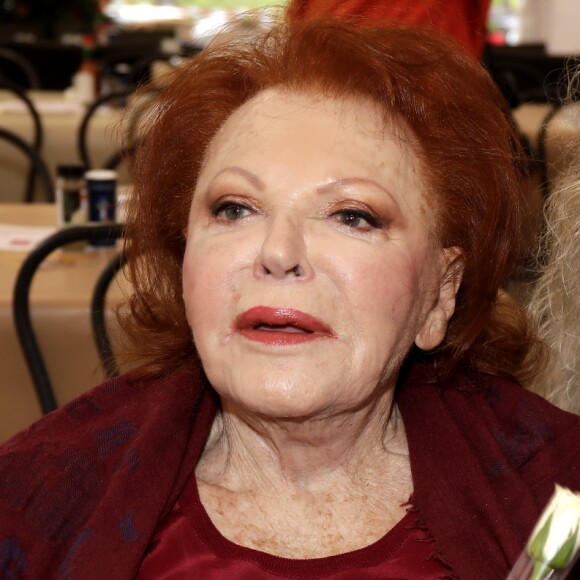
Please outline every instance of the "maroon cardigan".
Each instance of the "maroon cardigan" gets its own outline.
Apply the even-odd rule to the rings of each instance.
[[[198,373],[190,367],[166,379],[136,386],[121,378],[103,384],[47,416],[0,447],[0,578],[69,578],[123,580],[135,577],[156,527],[170,511],[196,465],[217,408],[217,398]],[[521,550],[555,483],[580,490],[580,418],[559,410],[515,384],[485,375],[460,376],[444,389],[427,381],[426,369],[417,365],[398,386],[397,401],[407,432],[414,486],[413,502],[421,520],[435,538],[439,556],[451,566],[460,579],[497,580],[505,577]]]

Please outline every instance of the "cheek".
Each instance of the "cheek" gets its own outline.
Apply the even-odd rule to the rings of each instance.
[[[187,254],[184,262],[182,271],[183,279],[183,283],[182,287],[186,316],[188,323],[193,332],[196,325],[195,315],[199,310],[196,304],[199,300],[197,293],[199,290],[195,282],[195,278],[194,274],[195,270],[194,265],[187,259]]]
[[[407,328],[411,322],[410,318],[417,296],[415,282],[415,276],[406,268],[394,265],[388,270],[371,277],[367,285],[360,289],[366,319],[382,334],[398,335]]]
[[[193,331],[198,323],[203,320],[205,314],[214,311],[216,302],[219,302],[219,286],[216,286],[215,272],[215,268],[212,268],[213,260],[206,259],[202,259],[203,252],[189,249],[185,254],[183,266],[183,295],[188,321]]]
[[[239,266],[233,258],[231,248],[215,246],[211,248],[206,247],[200,244],[192,245],[186,249],[183,265],[183,297],[186,309],[187,318],[193,332],[213,327],[218,328],[221,320],[225,320],[228,314],[237,303],[240,297],[238,276],[236,274]]]
[[[407,316],[410,308],[415,302],[418,292],[418,275],[416,267],[410,257],[404,252],[398,248],[393,248],[376,256],[370,256],[366,259],[353,260],[343,279],[344,288],[350,297],[349,301],[354,309],[366,318],[379,324],[387,322],[394,322],[400,318]]]

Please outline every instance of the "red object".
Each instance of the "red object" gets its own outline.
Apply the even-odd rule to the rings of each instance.
[[[327,16],[333,16],[341,18],[360,17],[363,24],[402,24],[434,28],[444,32],[455,38],[474,58],[481,59],[485,43],[487,22],[491,0],[337,0],[290,0],[289,9],[291,18],[301,20]]]

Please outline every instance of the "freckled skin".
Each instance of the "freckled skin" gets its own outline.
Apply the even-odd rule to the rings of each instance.
[[[413,488],[404,429],[393,405],[393,390],[400,364],[413,343],[426,350],[440,344],[453,309],[454,288],[442,283],[452,256],[436,244],[434,213],[424,198],[421,166],[413,151],[413,138],[396,120],[386,126],[375,107],[363,101],[341,101],[305,94],[288,94],[273,90],[260,94],[235,112],[211,144],[195,190],[189,220],[183,270],[183,294],[193,338],[209,380],[223,403],[196,471],[201,500],[218,531],[238,544],[289,558],[320,557],[359,549],[379,539],[401,519]],[[253,342],[235,328],[240,314],[257,307],[295,309],[319,320],[332,331],[324,339],[286,346]]]
[[[283,557],[304,559],[328,556],[355,550],[369,545],[379,539],[404,516],[405,508],[396,509],[386,508],[367,496],[358,497],[351,489],[347,494],[331,492],[322,493],[320,497],[299,497],[295,496],[282,502],[277,494],[239,493],[225,492],[220,488],[200,483],[200,494],[214,524],[221,533],[234,543]],[[291,515],[280,507],[287,501],[293,506]],[[350,514],[345,520],[345,514]]]

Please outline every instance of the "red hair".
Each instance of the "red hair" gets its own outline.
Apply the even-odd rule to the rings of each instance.
[[[496,299],[518,256],[526,204],[522,188],[523,156],[504,101],[487,72],[444,37],[432,31],[389,27],[359,27],[347,22],[323,20],[279,26],[251,42],[232,39],[212,44],[179,70],[153,103],[137,147],[134,168],[134,189],[127,226],[129,271],[135,290],[124,326],[147,362],[146,371],[164,375],[196,355],[182,300],[181,271],[191,199],[208,144],[231,113],[259,92],[272,87],[342,98],[364,98],[378,104],[386,118],[399,117],[419,140],[419,150],[438,226],[437,237],[443,247],[460,246],[465,260],[465,270],[457,300],[457,307],[442,346],[427,355],[435,367],[449,374],[459,366],[515,377],[534,371],[523,363],[536,343],[521,309],[512,301],[501,302],[502,316],[497,316]]]

